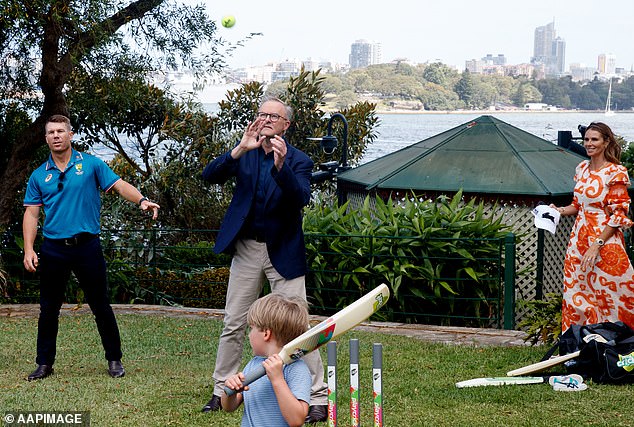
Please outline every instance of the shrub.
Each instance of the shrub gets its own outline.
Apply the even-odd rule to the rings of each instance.
[[[173,246],[163,248],[162,252],[161,263],[168,263],[172,265],[176,265],[183,269],[194,269],[202,267],[227,266],[231,261],[231,256],[226,254],[216,254],[213,252],[214,242],[203,241],[193,243],[187,242],[179,242]]]
[[[170,297],[173,302],[189,307],[197,307],[224,308],[229,272],[229,267],[219,267],[198,270],[188,273],[181,271],[159,271],[157,280],[154,281],[154,285],[159,293]]]
[[[313,296],[322,307],[342,307],[382,281],[391,286],[392,296],[387,313],[397,311],[403,313],[403,321],[434,323],[437,316],[463,318],[458,323],[487,323],[499,312],[501,239],[509,233],[509,229],[500,218],[495,219],[485,214],[484,203],[462,202],[462,193],[458,193],[451,199],[443,196],[433,200],[420,200],[413,197],[395,203],[376,197],[372,207],[368,196],[360,209],[349,209],[348,203],[338,207],[331,205],[311,207],[306,213],[303,226],[307,234],[307,249],[310,271],[309,283],[314,289]]]
[[[0,265],[2,277],[0,281],[0,303],[36,303],[39,299],[39,273],[32,274],[26,271],[23,262],[23,240],[21,234],[7,229],[0,237]]]
[[[127,301],[131,303],[137,303],[171,305],[181,305],[189,307],[200,307],[223,308],[225,304],[225,297],[229,273],[229,267],[200,269],[189,272],[181,270],[164,270],[145,267],[139,267],[135,269],[111,270],[111,280],[118,279],[116,287],[110,287],[115,289],[114,300],[119,301]]]
[[[561,332],[561,327],[562,315],[561,311],[562,305],[562,295],[555,293],[547,293],[545,300],[524,300],[518,301],[518,306],[527,309],[527,313],[518,324],[517,327],[526,331],[527,335],[525,341],[530,341],[532,345],[543,344],[553,345],[557,340]]]

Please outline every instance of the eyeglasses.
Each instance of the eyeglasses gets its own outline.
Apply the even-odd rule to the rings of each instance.
[[[62,190],[64,186],[63,183],[65,176],[66,171],[62,172],[61,172],[59,176],[59,180],[57,186],[58,191]]]
[[[272,123],[276,122],[281,118],[285,120],[287,120],[286,118],[278,114],[272,113],[257,112],[257,118],[266,120],[267,118],[268,117]]]

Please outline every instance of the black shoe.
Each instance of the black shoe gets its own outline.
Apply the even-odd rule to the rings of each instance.
[[[328,415],[328,409],[327,405],[315,405],[309,407],[308,415],[305,420],[305,424],[310,424],[314,423],[327,421]]]
[[[45,378],[53,374],[54,371],[52,365],[38,365],[35,371],[32,372],[27,378],[28,381],[31,381]]]
[[[202,408],[202,412],[207,413],[207,412],[218,411],[222,408],[221,405],[221,399],[218,395],[213,395],[212,397],[206,405]]]
[[[111,377],[115,378],[119,378],[124,376],[125,375],[125,371],[121,361],[115,360],[117,361],[109,361],[108,364],[108,372]]]

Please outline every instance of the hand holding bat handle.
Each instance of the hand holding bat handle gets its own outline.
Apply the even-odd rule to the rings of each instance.
[[[251,371],[246,375],[244,381],[242,382],[243,387],[250,384],[261,377],[267,374],[266,373],[264,366],[261,364]],[[224,391],[227,396],[230,396],[238,392],[242,392],[242,389],[237,390],[231,389],[225,386]]]

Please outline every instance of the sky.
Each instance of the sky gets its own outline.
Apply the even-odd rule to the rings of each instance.
[[[218,35],[229,41],[235,42],[254,32],[264,33],[237,49],[227,63],[231,69],[290,59],[331,60],[338,63],[347,63],[351,44],[360,39],[381,43],[383,63],[402,57],[416,63],[440,61],[463,70],[466,60],[479,59],[489,54],[505,54],[508,64],[528,63],[533,53],[534,29],[554,21],[557,35],[566,41],[566,69],[572,63],[581,63],[586,66],[597,67],[597,56],[602,53],[615,53],[617,66],[630,70],[634,65],[634,0],[529,0],[521,2],[516,0],[319,0],[313,1],[291,0],[226,0],[222,2],[205,2],[208,13],[218,24]],[[219,22],[224,15],[234,15],[237,23],[231,28],[223,28]],[[200,4],[203,0],[184,0],[189,4]]]

